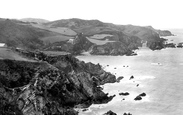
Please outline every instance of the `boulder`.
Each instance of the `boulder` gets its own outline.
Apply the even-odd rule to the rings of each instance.
[[[106,113],[102,115],[117,115],[117,114],[110,110]]]
[[[119,95],[128,96],[130,94],[128,92],[122,93],[124,92],[120,93],[119,94]]]
[[[134,98],[135,101],[142,100],[142,97],[140,96],[138,96]]]
[[[129,80],[134,79],[134,76],[132,75]]]
[[[130,113],[125,113],[122,115],[133,115]]]
[[[143,93],[139,94],[139,96],[144,97],[146,96],[146,93]]]
[[[121,76],[117,78],[116,82],[118,83],[125,77]]]

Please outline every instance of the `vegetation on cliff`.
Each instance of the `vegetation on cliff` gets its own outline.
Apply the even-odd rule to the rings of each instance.
[[[112,99],[112,96],[108,97],[105,93],[101,91],[100,85],[106,83],[115,82],[116,80],[115,76],[103,70],[100,65],[95,65],[91,63],[85,63],[75,58],[70,55],[56,56],[48,56],[40,52],[30,52],[19,50],[16,51],[20,53],[19,54],[27,58],[38,61],[25,61],[5,60],[0,60],[0,114],[11,115],[9,114],[20,115],[30,115],[34,114],[39,115],[51,115],[55,114],[66,115],[75,115],[78,113],[73,109],[76,105],[80,104],[86,107],[94,103],[106,103]]]

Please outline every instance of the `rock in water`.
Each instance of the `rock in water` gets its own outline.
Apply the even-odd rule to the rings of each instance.
[[[117,115],[117,114],[110,110],[106,113],[102,115]]]
[[[129,80],[134,79],[134,76],[132,75]]]
[[[130,94],[128,92],[122,93],[124,92],[118,94],[121,95],[126,96]]]
[[[143,97],[146,96],[146,93],[141,93],[139,96]]]
[[[142,97],[141,96],[138,96],[134,99],[135,101],[142,100]]]
[[[133,115],[130,113],[125,113],[122,115]]]
[[[125,77],[121,76],[117,78],[116,82],[118,83]]]

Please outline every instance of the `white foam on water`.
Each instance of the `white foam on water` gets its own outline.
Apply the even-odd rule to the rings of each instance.
[[[159,63],[151,63],[151,65],[156,65],[161,66],[163,64]]]
[[[134,76],[134,80],[141,80],[154,79],[157,77],[153,76]]]

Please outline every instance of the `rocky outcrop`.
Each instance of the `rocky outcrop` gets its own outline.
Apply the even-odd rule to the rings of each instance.
[[[133,115],[130,113],[125,113],[122,115]]]
[[[73,107],[79,104],[84,104],[82,105],[86,107],[94,103],[106,103],[111,100],[114,96],[108,97],[108,95],[101,91],[99,84],[110,82],[111,78],[115,82],[115,76],[103,70],[100,65],[96,65],[89,63],[87,64],[69,55],[63,56],[48,56],[42,53],[38,52],[37,53],[31,52],[20,52],[20,54],[33,59],[37,59],[38,61],[25,62],[25,61],[4,60],[0,60],[0,113],[6,115],[12,114],[19,115],[30,115],[34,114],[45,115],[61,114],[68,115],[77,115],[77,111],[74,111]]]
[[[79,55],[84,52],[88,51],[92,45],[95,45],[89,41],[82,33],[80,33],[76,35],[74,39],[69,40],[65,41],[57,42],[50,45],[50,44],[47,46],[45,46],[45,50],[54,51],[63,51],[68,52],[74,55]]]
[[[121,76],[117,78],[116,81],[118,83],[125,77]]]
[[[123,93],[124,92],[118,94],[121,95],[126,96],[131,95],[127,92]]]
[[[170,32],[171,31],[165,30],[157,30],[158,34],[161,36],[173,36],[175,35]]]
[[[166,40],[162,38],[158,39],[160,40],[151,40],[147,42],[147,47],[148,47],[152,50],[160,50],[166,47],[165,44],[165,42]]]
[[[167,48],[176,48],[176,44],[172,43],[166,43],[165,46]]]
[[[134,100],[137,101],[141,100],[143,99],[141,98],[146,96],[146,93],[142,93],[140,94],[136,97],[135,98]]]
[[[142,97],[140,96],[138,96],[133,99],[136,101],[142,100]]]
[[[117,114],[110,110],[106,113],[102,115],[117,115]]]
[[[178,43],[177,48],[182,48],[183,47],[183,43]]]
[[[97,45],[93,46],[91,51],[90,53],[94,55],[132,55],[134,52],[126,47],[125,46],[123,43],[119,42],[111,42],[107,43],[103,45]]]

